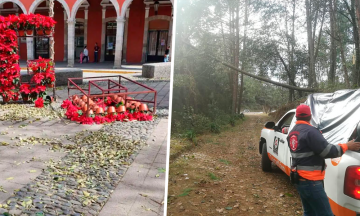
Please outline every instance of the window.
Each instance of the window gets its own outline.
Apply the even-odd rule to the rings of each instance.
[[[278,128],[281,129],[285,127],[290,127],[291,122],[295,114],[295,112],[290,112],[292,113],[288,113],[280,122],[279,121]]]

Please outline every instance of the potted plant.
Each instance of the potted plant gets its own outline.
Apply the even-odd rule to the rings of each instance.
[[[30,85],[28,84],[22,84],[19,89],[19,91],[21,95],[24,102],[27,102],[29,100],[29,96],[31,92],[30,89]]]

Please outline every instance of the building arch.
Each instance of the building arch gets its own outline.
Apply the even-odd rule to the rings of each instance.
[[[122,5],[120,16],[121,18],[125,18],[126,12],[126,11],[132,2],[134,0],[125,0],[123,4]],[[171,0],[172,5],[174,5],[174,0]]]
[[[71,19],[74,20],[75,20],[76,14],[78,10],[82,4],[82,3],[86,1],[87,0],[77,0],[74,4],[71,11]],[[115,9],[117,16],[119,16],[119,5],[117,1],[118,0],[110,0],[110,1],[113,5]]]
[[[31,5],[29,11],[29,13],[34,13],[36,9],[44,0],[35,0]],[[63,7],[66,12],[68,18],[69,16],[70,18],[70,10],[68,5],[65,0],[57,0]]]
[[[115,17],[109,17],[104,19],[105,23],[109,22],[110,21],[116,21],[117,18]]]
[[[26,14],[27,14],[27,11],[25,7],[21,1],[19,0],[5,0],[2,2],[0,3],[2,4],[10,2],[15,4],[19,7],[20,7],[23,13]]]

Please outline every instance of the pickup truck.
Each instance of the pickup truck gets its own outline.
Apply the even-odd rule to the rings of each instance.
[[[348,90],[327,95],[329,98],[324,97],[325,94],[317,95],[311,95],[305,103],[310,106],[313,118],[311,124],[321,130],[325,138],[331,144],[346,143],[348,140],[356,138],[356,141],[360,140],[360,115],[359,111],[360,103],[360,90],[352,90],[352,93]],[[337,216],[360,216],[360,153],[352,151],[347,151],[342,157],[331,159],[326,159],[326,172],[324,181],[324,185],[333,213]],[[261,164],[263,172],[270,172],[272,169],[272,163],[276,165],[288,175],[290,175],[291,159],[291,155],[287,140],[288,133],[292,130],[296,122],[295,109],[287,112],[277,123],[273,122],[267,122],[261,132],[261,136],[259,144],[259,152],[261,155]],[[355,101],[351,94],[355,94],[359,96]],[[345,103],[338,105],[339,100]],[[344,107],[340,111],[338,108]],[[329,121],[325,118],[332,119]]]

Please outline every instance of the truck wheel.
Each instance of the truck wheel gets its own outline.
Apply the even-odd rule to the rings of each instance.
[[[262,147],[262,155],[261,166],[263,171],[266,172],[271,172],[272,170],[271,165],[271,161],[268,156],[267,151],[266,143],[264,143]]]

